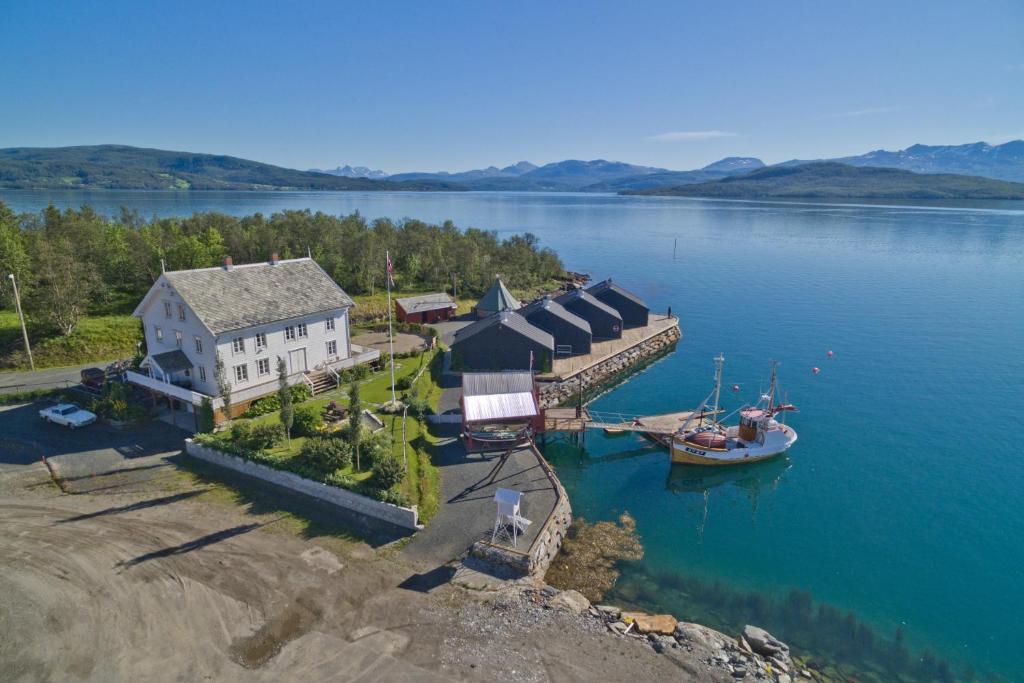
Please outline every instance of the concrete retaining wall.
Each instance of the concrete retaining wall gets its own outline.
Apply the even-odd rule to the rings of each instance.
[[[643,363],[667,351],[681,339],[681,333],[677,324],[660,333],[633,346],[582,371],[572,378],[562,382],[553,382],[540,384],[539,395],[542,408],[549,408],[576,401],[582,384],[582,391],[586,393],[614,381],[617,376],[627,376]]]
[[[470,554],[492,564],[508,566],[520,574],[542,578],[550,564],[558,552],[572,520],[571,509],[567,495],[559,480],[536,448],[531,449],[549,480],[556,490],[557,500],[552,512],[545,521],[541,530],[528,549],[520,550],[492,544],[488,541],[477,541],[470,550]]]
[[[190,456],[223,467],[326,502],[352,513],[383,521],[405,529],[419,530],[416,506],[407,508],[381,502],[350,491],[304,478],[294,473],[278,470],[198,444],[191,439],[185,439],[186,451]]]

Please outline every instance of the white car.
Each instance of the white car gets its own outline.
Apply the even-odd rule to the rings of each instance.
[[[73,429],[91,424],[97,420],[97,416],[91,412],[80,408],[73,404],[66,403],[53,406],[39,411],[40,417],[49,422],[66,426]]]

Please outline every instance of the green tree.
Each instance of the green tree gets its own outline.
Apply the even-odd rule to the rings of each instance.
[[[214,427],[214,412],[212,403],[209,397],[204,397],[201,402],[199,409],[198,421],[199,423],[199,431],[203,433],[208,433],[213,431]]]
[[[354,381],[350,384],[349,393],[349,437],[355,455],[356,471],[361,471],[360,447],[362,427],[362,412],[359,385],[359,381]]]
[[[73,332],[100,285],[95,269],[80,259],[70,240],[60,238],[52,240],[44,240],[38,243],[34,269],[36,277],[29,300],[29,309],[34,315],[50,324],[65,336]]]
[[[231,419],[232,397],[232,386],[227,374],[225,365],[219,352],[215,353],[215,379],[221,399],[222,399],[225,423],[230,423]]]
[[[27,296],[29,292],[27,278],[30,268],[30,259],[26,246],[25,236],[18,223],[16,215],[4,203],[0,202],[0,280],[0,307],[13,307],[13,290],[10,286],[7,275],[13,273],[21,289],[22,296]]]
[[[279,356],[277,365],[278,379],[278,396],[281,406],[279,415],[280,421],[285,431],[286,437],[290,449],[290,434],[294,421],[295,416],[291,393],[288,383],[288,375],[287,366],[284,358]]]
[[[388,454],[384,456],[377,458],[373,466],[374,475],[377,487],[383,490],[388,490],[401,482],[405,474],[402,463],[393,454]]]

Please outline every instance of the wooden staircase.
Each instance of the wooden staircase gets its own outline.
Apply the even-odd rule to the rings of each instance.
[[[323,371],[312,371],[305,374],[306,384],[310,387],[311,391],[314,396],[337,388],[337,382],[334,376],[329,372],[325,370]]]

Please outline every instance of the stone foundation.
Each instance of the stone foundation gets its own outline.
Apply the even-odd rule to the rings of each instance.
[[[577,400],[581,387],[584,394],[592,393],[630,375],[643,365],[670,351],[682,336],[679,327],[675,325],[652,337],[636,344],[579,372],[575,376],[560,382],[543,383],[539,385],[539,398],[542,409],[572,403]]]
[[[559,480],[536,448],[532,449],[546,475],[554,486],[558,499],[540,532],[528,549],[516,549],[494,544],[484,540],[478,541],[471,547],[470,554],[490,564],[508,567],[520,575],[542,578],[551,562],[558,553],[563,540],[572,521],[571,509],[567,495]]]

